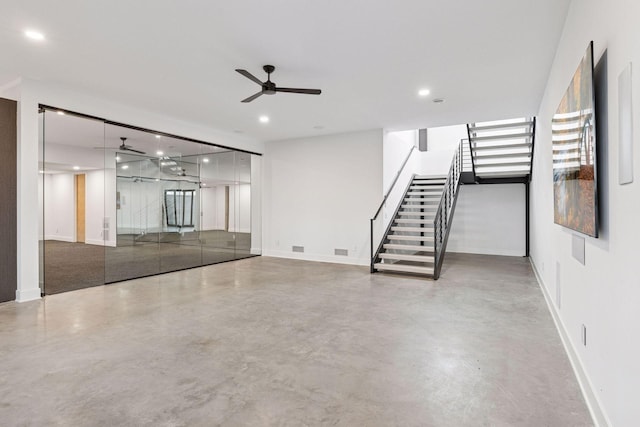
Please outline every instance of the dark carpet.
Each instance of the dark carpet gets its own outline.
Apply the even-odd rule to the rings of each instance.
[[[140,277],[250,257],[251,233],[232,233],[221,231],[207,231],[195,233],[152,233],[142,236],[118,235],[117,247],[105,247],[80,243],[72,243],[48,240],[44,244],[44,294],[52,294],[80,289]]]

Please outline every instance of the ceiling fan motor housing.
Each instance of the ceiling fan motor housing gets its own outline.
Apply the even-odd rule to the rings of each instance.
[[[266,81],[262,85],[263,94],[270,95],[272,95],[276,93],[276,84],[270,81]]]

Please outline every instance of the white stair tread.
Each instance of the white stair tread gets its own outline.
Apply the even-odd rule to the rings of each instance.
[[[426,211],[436,211],[438,206],[437,204],[425,205],[427,204],[404,204],[403,203],[402,208],[407,209],[416,209]]]
[[[426,211],[424,210],[402,211],[398,212],[399,216],[404,216],[423,217],[421,216],[427,217],[431,217],[435,216],[437,209],[432,209],[434,210],[430,210]]]
[[[431,275],[433,275],[434,269],[433,267],[415,266],[398,264],[396,263],[392,264],[388,263],[377,263],[373,265],[375,269],[387,271],[395,271],[417,273]]]
[[[425,246],[417,244],[403,244],[385,243],[383,246],[384,249],[391,250],[401,250],[427,252],[432,252],[433,247],[429,246]]]
[[[414,185],[410,186],[410,191],[418,191],[418,189],[420,193],[434,193],[441,192],[443,187],[442,185],[438,186],[417,185]]]
[[[441,197],[441,192],[437,193],[428,194],[412,193],[407,193],[407,198],[406,196],[405,200],[418,200],[416,201],[425,200],[439,200]]]
[[[394,220],[394,221],[399,224],[425,224],[429,226],[433,227],[433,220],[421,219],[404,219],[398,218]]]
[[[386,237],[390,240],[412,241],[419,242],[433,242],[434,238],[433,237],[425,236],[410,236],[400,235],[390,234]]]
[[[378,256],[383,259],[419,262],[430,263],[434,263],[434,257],[427,255],[410,255],[406,254],[386,253],[382,253]]]
[[[433,231],[432,227],[416,227],[396,226],[392,226],[391,229],[392,231],[403,232],[427,233],[432,233]]]

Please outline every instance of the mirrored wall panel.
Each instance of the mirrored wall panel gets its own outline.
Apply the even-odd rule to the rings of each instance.
[[[44,293],[54,293],[255,256],[261,254],[260,197],[260,156],[88,118],[47,110],[42,115],[42,137],[43,273]]]

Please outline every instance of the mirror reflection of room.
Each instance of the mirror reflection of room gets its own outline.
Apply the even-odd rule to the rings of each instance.
[[[43,283],[44,293],[49,294],[260,255],[260,243],[256,233],[251,233],[252,224],[260,219],[254,213],[252,218],[252,164],[259,163],[259,156],[95,120],[46,109],[42,123],[41,184],[43,211],[42,231],[44,267]]]

